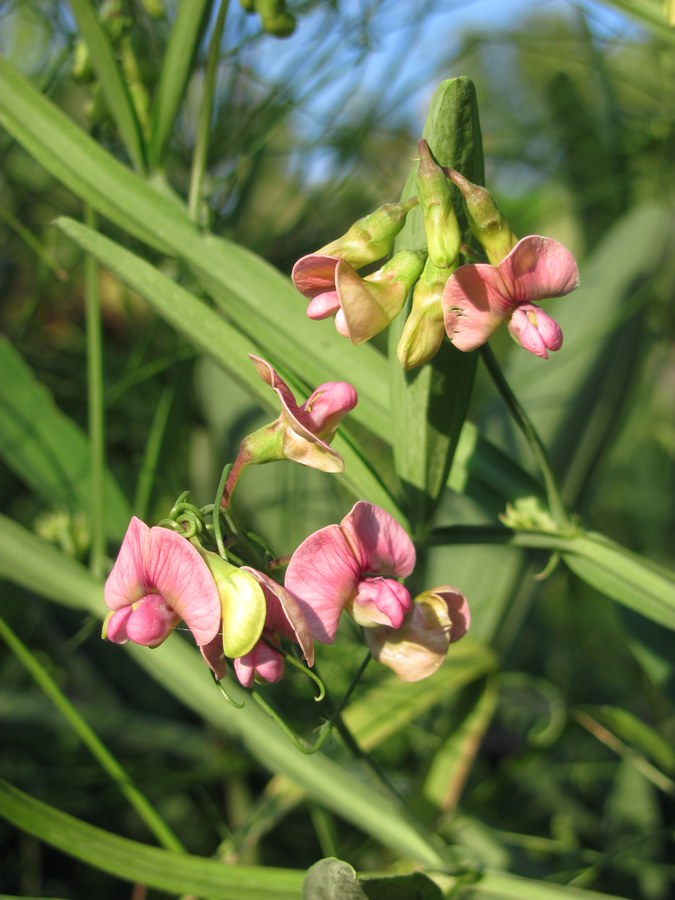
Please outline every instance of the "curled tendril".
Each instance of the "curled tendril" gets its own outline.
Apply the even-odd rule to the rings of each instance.
[[[184,536],[188,539],[192,538],[198,535],[202,532],[203,526],[202,520],[195,512],[186,510],[177,517],[176,522],[179,526]]]
[[[223,686],[220,680],[219,681],[212,672],[212,676],[215,684],[218,688],[229,704],[236,709],[242,709],[245,705],[244,701],[239,702],[230,697]]]
[[[183,534],[183,530],[179,523],[173,519],[169,518],[165,518],[157,522],[158,526],[163,527],[176,532]]]

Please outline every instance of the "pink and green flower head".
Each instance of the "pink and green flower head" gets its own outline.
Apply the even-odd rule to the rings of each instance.
[[[441,666],[446,657],[450,643],[455,642],[465,635],[470,625],[470,615],[467,600],[456,588],[445,585],[427,591],[417,597],[402,626],[397,629],[382,625],[365,632],[366,642],[375,659],[393,670],[403,681],[414,682],[429,677]]]
[[[407,577],[413,571],[416,556],[413,544],[404,529],[384,509],[364,501],[358,501],[339,525],[329,525],[307,537],[291,556],[284,584],[298,600],[314,638],[325,643],[334,642],[340,616],[345,609],[358,624],[369,628],[381,624],[399,628],[411,605],[410,593],[395,579]]]
[[[256,681],[275,683],[283,677],[284,665],[279,639],[284,638],[298,644],[308,665],[312,667],[314,660],[313,642],[309,627],[298,601],[289,591],[264,574],[247,566],[237,570],[242,578],[247,578],[256,583],[260,590],[264,605],[264,619],[254,641],[249,640],[253,633],[251,629],[246,630],[246,641],[235,647],[224,639],[229,625],[224,611],[222,628],[223,636],[218,635],[208,644],[201,648],[205,660],[219,681],[226,675],[226,657],[232,659],[237,678],[244,687],[249,687]],[[236,596],[231,596],[230,602],[236,603]],[[258,622],[256,610],[256,630]]]
[[[304,404],[298,405],[289,387],[268,362],[257,356],[250,355],[261,377],[277,394],[281,407],[281,413],[275,421],[250,434],[242,441],[238,455],[227,481],[222,501],[224,505],[229,506],[233,490],[243,469],[250,464],[259,464],[286,459],[329,473],[343,472],[344,462],[340,454],[329,446],[342,419],[357,404],[357,394],[352,385],[344,382],[332,382],[319,385]]]
[[[208,644],[220,629],[221,607],[217,588],[208,568],[196,549],[179,533],[157,526],[150,528],[134,516],[130,522],[116,561],[106,582],[104,595],[106,604],[111,610],[104,623],[102,636],[116,643],[132,642],[149,647],[159,646],[182,619],[200,646]]]
[[[313,253],[303,257],[294,265],[291,277],[297,290],[312,301],[310,305],[316,314],[307,313],[312,318],[324,318],[332,313],[318,313],[336,304],[335,269],[341,259],[357,270],[390,254],[395,238],[403,227],[407,214],[418,202],[415,198],[403,202],[386,204],[356,222],[344,235]]]
[[[424,254],[418,251],[402,250],[375,272],[363,279],[347,261],[337,260],[333,272],[333,289],[314,298],[308,306],[307,315],[314,319],[322,319],[335,314],[335,325],[338,332],[356,344],[369,340],[389,325],[402,309],[409,291],[421,274],[424,266]]]
[[[549,350],[556,351],[562,344],[562,333],[556,322],[536,306],[534,301],[566,295],[578,286],[579,276],[577,264],[569,250],[553,239],[532,235],[521,239],[498,265],[474,264],[459,267],[446,283],[442,299],[446,332],[454,345],[461,351],[474,350],[486,342],[502,323],[507,322],[512,336],[521,346],[545,360]]]

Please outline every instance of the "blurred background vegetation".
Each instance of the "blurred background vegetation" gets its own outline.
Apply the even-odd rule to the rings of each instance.
[[[487,181],[518,234],[543,233],[567,243],[583,264],[628,214],[649,203],[673,206],[675,171],[675,33],[588,3],[477,3],[297,0],[297,33],[280,43],[232,3],[226,25],[208,162],[208,207],[202,211],[214,232],[245,244],[287,274],[296,258],[326,243],[364,213],[398,195],[410,167],[429,98],[439,80],[463,73],[476,81],[485,146]],[[622,612],[567,572],[535,584],[531,570],[505,602],[513,612],[491,636],[503,659],[498,703],[463,791],[459,811],[451,797],[438,828],[492,865],[648,900],[667,900],[675,889],[672,860],[675,771],[672,655],[658,629]],[[194,853],[273,865],[306,866],[330,849],[367,867],[386,861],[357,832],[317,809],[286,811],[266,785],[268,776],[233,741],[214,734],[111,647],[98,641],[97,625],[12,588],[7,591],[6,616]],[[222,463],[233,457],[242,436],[265,419],[244,392],[104,271],[100,283],[105,336],[106,439],[109,465],[137,508],[156,521],[185,487],[202,503],[209,503]],[[582,480],[566,486],[586,523],[656,561],[669,562],[675,521],[673,500],[675,231],[655,276],[632,285],[615,343],[616,391]],[[81,204],[7,136],[0,132],[0,274],[2,330],[66,414],[86,430],[86,371],[81,253],[50,224],[58,214],[82,215]],[[13,656],[0,650],[0,775],[92,823],[146,841],[147,834]],[[67,4],[51,0],[0,2],[0,50],[78,122],[123,159],[124,153],[82,52]],[[247,520],[283,555],[312,530],[342,517],[352,500],[330,477],[282,464],[247,473],[242,488]],[[0,890],[29,896],[119,897],[121,885],[0,824]],[[174,10],[146,0],[103,2],[140,116],[155,88]],[[376,752],[405,792],[414,795],[419,765],[440,742],[445,722],[477,698],[469,693],[436,708]],[[49,538],[56,517],[69,517],[73,538],[69,553],[87,558],[86,511],[45,503],[10,462],[0,465],[4,512]],[[204,64],[199,60],[160,180],[165,188],[186,196]],[[480,380],[470,416],[508,450],[520,455],[487,382]],[[346,638],[319,659],[321,673],[337,696],[347,684],[359,652]],[[305,684],[291,679],[271,694],[292,720],[308,715]],[[430,554],[429,571],[461,586],[461,548]],[[446,522],[482,519],[475,505],[454,496],[442,508]],[[161,440],[151,486],[138,482],[152,428]],[[581,309],[572,295],[566,311],[594,327],[592,297]],[[515,361],[511,374],[527,395],[527,373]],[[506,337],[496,348],[507,366],[512,351]]]

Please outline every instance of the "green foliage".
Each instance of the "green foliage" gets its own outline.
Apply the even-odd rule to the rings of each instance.
[[[162,20],[148,4],[72,2],[72,21],[59,3],[40,0],[3,9],[13,40],[0,64],[4,310],[0,362],[0,478],[9,513],[0,518],[1,633],[8,649],[0,665],[2,887],[23,895],[117,896],[120,878],[160,891],[219,897],[324,897],[598,898],[619,895],[664,900],[673,892],[668,857],[674,807],[672,655],[666,630],[675,628],[675,582],[668,566],[674,443],[670,405],[673,265],[671,60],[672,31],[658,2],[613,3],[653,30],[602,39],[591,18],[528,17],[508,32],[452,33],[441,73],[427,68],[447,23],[432,1],[410,17],[395,4],[373,0],[352,14],[343,4],[292,3],[299,29],[280,43],[235,4],[180,2]],[[235,513],[280,556],[314,529],[339,520],[356,497],[389,509],[419,540],[414,589],[451,582],[470,597],[473,629],[431,679],[408,685],[371,663],[321,751],[305,756],[236,683],[226,683],[230,706],[212,684],[200,656],[177,633],[157,650],[101,644],[97,627],[105,612],[99,571],[108,568],[132,510],[157,521],[187,486],[200,503],[211,503],[220,471],[246,433],[279,413],[276,398],[248,360],[250,352],[268,358],[303,400],[320,381],[349,380],[360,397],[332,444],[345,460],[344,476],[324,476],[287,463],[246,471]],[[413,191],[417,129],[409,112],[417,70],[435,92],[423,132],[436,159],[484,183],[479,97],[488,179],[515,232],[552,233],[570,245],[582,262],[582,287],[552,307],[565,332],[565,347],[546,364],[494,338],[499,366],[551,455],[551,472],[571,513],[557,520],[528,446],[476,359],[449,346],[418,372],[403,374],[394,354],[404,317],[391,326],[390,341],[354,348],[327,323],[312,322],[286,275],[293,260],[331,240],[368,209]],[[312,704],[307,682],[294,672],[263,695],[309,743],[334,702]],[[343,627],[334,646],[318,648],[318,669],[333,698],[346,692],[363,651],[360,639]],[[366,73],[377,48],[403,38],[394,54],[374,96]],[[412,212],[398,246],[420,249],[425,241],[420,214]],[[85,425],[106,412],[107,460]],[[102,349],[104,380],[97,394],[86,366]],[[18,864],[43,843],[57,849],[31,870]],[[99,296],[103,341],[86,326]],[[100,520],[107,546],[87,548]],[[77,53],[79,84],[66,73]],[[425,66],[415,67],[415,46],[424,47]]]

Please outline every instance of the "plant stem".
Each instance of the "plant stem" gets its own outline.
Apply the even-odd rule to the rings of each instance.
[[[528,443],[543,477],[550,512],[554,520],[559,527],[563,527],[569,524],[569,518],[560,494],[558,487],[546,449],[531,421],[509,386],[491,349],[486,343],[480,349],[483,361],[496,387],[512,416]]]
[[[213,111],[217,71],[220,54],[220,45],[229,4],[229,0],[222,0],[219,8],[210,42],[206,70],[204,78],[202,102],[199,113],[192,164],[188,203],[188,214],[191,221],[198,224],[200,217],[200,206],[202,199],[202,189],[206,167],[211,117]]]
[[[91,458],[91,504],[90,508],[91,538],[90,569],[97,578],[103,577],[106,539],[105,490],[105,451],[102,340],[99,277],[98,265],[93,255],[87,255],[84,262],[86,327],[88,406],[88,423]],[[87,203],[85,207],[85,224],[92,229],[97,228],[96,214]]]

